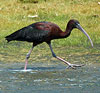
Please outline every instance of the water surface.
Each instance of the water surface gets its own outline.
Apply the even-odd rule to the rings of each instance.
[[[77,60],[73,62],[75,63],[79,63],[80,61],[84,63],[85,62],[81,60],[87,60],[87,64],[84,66],[80,68],[74,69],[68,69],[66,68],[67,66],[61,62],[60,64],[59,61],[53,62],[52,61],[54,60],[51,60],[51,64],[47,64],[46,62],[40,62],[29,64],[28,67],[27,71],[24,71],[23,69],[24,63],[15,63],[17,62],[11,63],[6,63],[0,62],[0,93],[100,93],[100,63],[98,62],[99,58],[99,55],[87,55],[81,56],[77,55],[79,56],[71,56],[70,60],[75,59],[73,60]]]

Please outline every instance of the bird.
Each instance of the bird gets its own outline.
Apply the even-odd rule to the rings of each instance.
[[[54,23],[45,21],[37,22],[31,24],[18,30],[7,36],[5,38],[7,41],[8,42],[15,40],[18,41],[25,41],[33,43],[32,46],[32,47],[27,54],[25,59],[25,63],[24,70],[27,70],[28,60],[30,57],[32,51],[34,47],[44,42],[46,42],[48,45],[50,49],[51,50],[52,56],[68,65],[68,67],[74,68],[78,67],[82,67],[83,65],[84,64],[79,65],[77,64],[72,64],[69,62],[61,58],[55,54],[52,48],[51,41],[55,39],[58,39],[65,38],[69,37],[73,29],[76,28],[78,29],[86,35],[90,42],[92,47],[93,47],[93,43],[90,37],[87,33],[81,26],[78,20],[74,19],[70,19],[67,24],[65,31],[62,31],[58,25]]]

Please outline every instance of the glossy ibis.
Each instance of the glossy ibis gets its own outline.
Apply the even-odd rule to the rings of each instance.
[[[65,63],[70,67],[74,68],[75,67],[79,67],[83,66],[81,65],[72,64],[57,56],[56,55],[53,50],[51,44],[51,40],[56,39],[64,38],[68,37],[71,33],[71,31],[75,28],[76,28],[83,32],[88,38],[89,39],[92,46],[93,48],[93,44],[92,41],[89,36],[85,31],[80,25],[78,21],[73,19],[69,21],[66,28],[65,32],[62,31],[59,26],[53,23],[49,22],[37,22],[32,24],[17,31],[13,33],[12,34],[5,37],[8,42],[13,41],[11,40],[23,41],[32,42],[33,44],[31,49],[26,56],[25,62],[25,66],[24,69],[26,70],[28,62],[28,60],[32,51],[35,46],[43,42],[46,42],[49,46],[52,53],[52,56]]]

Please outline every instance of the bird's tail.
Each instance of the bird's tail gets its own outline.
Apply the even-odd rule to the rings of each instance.
[[[7,41],[8,42],[12,41],[12,38],[10,36],[6,36],[5,38]]]
[[[5,39],[9,42],[16,39],[17,35],[15,34],[18,32],[15,32],[5,37]]]

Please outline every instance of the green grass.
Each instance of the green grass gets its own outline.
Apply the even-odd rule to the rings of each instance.
[[[26,42],[12,42],[8,44],[6,42],[4,38],[6,36],[17,30],[30,24],[35,22],[42,21],[48,21],[53,22],[59,25],[64,32],[68,21],[71,19],[78,19],[81,25],[86,31],[90,36],[94,44],[94,49],[90,49],[89,51],[93,53],[99,53],[100,51],[99,47],[100,45],[100,5],[98,4],[98,0],[47,0],[45,3],[45,0],[36,0],[39,2],[37,3],[31,3],[31,0],[25,0],[28,2],[21,2],[21,0],[8,0],[10,1],[4,0],[0,0],[0,60],[3,61],[8,61],[10,62],[12,58],[12,62],[17,62],[24,61],[25,55],[31,47],[31,44]],[[77,47],[81,47],[82,49],[80,50],[85,50],[85,53],[90,46],[90,43],[88,42],[87,37],[82,34],[79,30],[75,29],[76,30],[73,30],[69,38],[59,40],[55,40],[51,43],[53,43],[53,48],[59,47],[58,48],[62,49],[62,47],[65,47],[70,49],[65,51],[67,52],[65,53],[76,53]],[[50,50],[46,44],[43,44],[39,46],[33,50],[35,51],[38,53],[43,51],[47,54],[40,54],[39,56],[35,57],[34,60],[40,56],[45,56],[51,52],[47,53],[46,52]],[[38,15],[38,17],[34,18],[29,18],[28,16],[30,15]],[[57,51],[56,53],[58,54],[62,51],[58,51],[55,49]],[[40,50],[41,49],[37,49],[41,47],[44,47]],[[74,46],[74,50],[72,51],[71,51],[73,48]],[[34,59],[33,58],[29,58],[32,59]],[[46,50],[44,49],[47,48]],[[34,56],[37,54],[33,55]],[[13,58],[11,57],[14,56]]]

